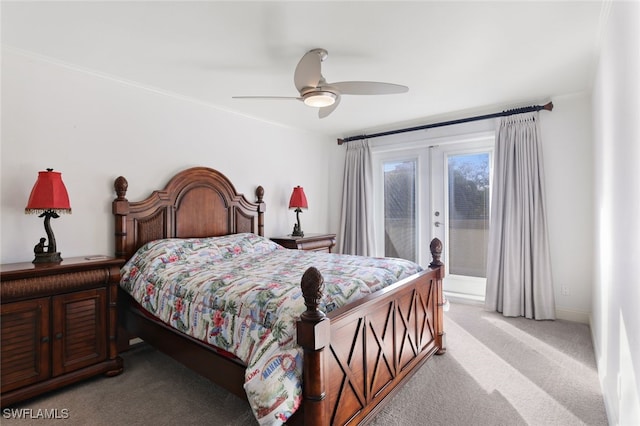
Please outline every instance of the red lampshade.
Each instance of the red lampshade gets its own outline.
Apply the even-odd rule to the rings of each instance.
[[[295,208],[308,208],[308,204],[303,188],[299,186],[295,186],[293,190],[290,200],[289,207],[290,209]]]
[[[38,178],[31,192],[27,205],[25,209],[25,213],[41,213],[45,211],[52,210],[61,213],[71,213],[70,202],[66,188],[61,178],[61,173],[53,171],[53,169],[47,169],[47,171],[39,171]]]

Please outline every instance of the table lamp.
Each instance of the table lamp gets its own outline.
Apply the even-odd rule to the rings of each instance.
[[[71,213],[71,209],[67,191],[61,177],[61,173],[49,168],[44,171],[38,172],[38,178],[31,192],[25,211],[28,214],[39,214],[39,217],[44,217],[44,225],[48,240],[48,245],[45,245],[46,238],[40,238],[39,242],[34,248],[35,257],[32,263],[57,263],[62,261],[61,255],[57,250],[56,241],[50,223],[51,218],[59,218],[58,213]]]
[[[299,215],[302,211],[302,208],[308,209],[308,205],[306,197],[303,188],[299,186],[295,186],[293,190],[290,200],[289,205],[289,209],[295,208],[297,222],[294,226],[292,236],[297,236],[301,237],[305,235],[304,234],[301,228]]]

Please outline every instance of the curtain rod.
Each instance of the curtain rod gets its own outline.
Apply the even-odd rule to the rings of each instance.
[[[369,135],[366,134],[337,139],[338,145],[357,140],[367,139],[390,135],[408,132],[463,123],[468,122],[481,120],[498,117],[537,111],[543,110],[552,111],[553,109],[553,102],[549,102],[544,105],[537,105],[513,109],[491,114],[464,118],[460,119],[435,123],[413,127],[382,132]]]

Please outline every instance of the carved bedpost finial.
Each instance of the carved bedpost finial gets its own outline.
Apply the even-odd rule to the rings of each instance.
[[[258,186],[255,192],[257,197],[257,201],[258,203],[262,203],[263,201],[264,193],[264,189],[262,186]]]
[[[120,200],[126,200],[125,196],[128,188],[128,184],[127,180],[123,176],[119,176],[114,182],[114,188],[117,195],[117,199]]]
[[[324,278],[317,268],[313,267],[309,267],[302,276],[301,285],[303,296],[307,310],[301,315],[308,319],[322,319],[325,315],[323,312],[319,310],[319,304],[322,297],[324,286]]]
[[[442,248],[442,242],[438,238],[434,238],[430,244],[430,249],[432,256],[432,261],[429,265],[430,268],[436,268],[444,265],[441,260]]]

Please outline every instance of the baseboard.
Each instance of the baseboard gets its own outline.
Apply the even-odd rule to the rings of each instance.
[[[600,345],[599,345],[594,331],[595,329],[593,325],[593,318],[591,314],[589,314],[589,323],[591,334],[592,343],[593,345],[600,387],[603,397],[603,399],[609,425],[618,425],[617,417],[618,413],[616,406],[617,400],[616,395],[612,398],[606,391],[605,381],[606,375],[602,372],[606,372],[606,367],[605,363],[606,359],[602,354]]]
[[[129,345],[132,346],[133,346],[137,344],[143,343],[143,340],[137,337],[136,337],[129,340]]]
[[[480,296],[472,295],[468,294],[444,291],[444,297],[448,300],[455,303],[462,303],[467,304],[480,305],[478,306],[484,305],[484,297]]]
[[[588,312],[579,311],[563,308],[556,308],[556,318],[559,319],[575,322],[586,324],[590,324],[590,313]],[[456,303],[462,303],[483,306],[484,304],[484,297],[480,296],[445,291],[444,294],[445,298],[450,301]]]
[[[556,308],[556,318],[559,319],[575,322],[586,324],[590,324],[590,313],[563,308]]]

